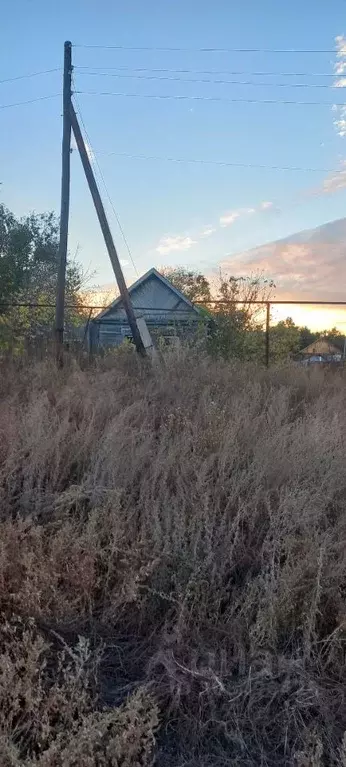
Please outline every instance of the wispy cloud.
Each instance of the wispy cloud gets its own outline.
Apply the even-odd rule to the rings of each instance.
[[[322,192],[325,194],[331,194],[340,190],[346,188],[346,162],[344,159],[341,163],[341,167],[340,172],[336,173],[332,173],[327,176],[324,180],[322,184]]]
[[[307,198],[314,197],[319,197],[328,194],[333,194],[346,188],[346,160],[342,160],[339,165],[339,169],[329,172],[328,174],[317,187],[304,189],[297,201],[298,202]]]
[[[162,255],[167,255],[173,252],[183,252],[188,250],[200,241],[208,238],[217,232],[221,228],[231,227],[238,219],[248,217],[257,214],[266,214],[272,212],[278,212],[278,209],[272,201],[263,201],[254,207],[244,207],[228,211],[219,216],[218,225],[209,224],[202,227],[200,231],[194,232],[193,236],[185,234],[183,235],[164,235],[159,241],[156,247],[156,252]]]
[[[172,252],[177,251],[187,251],[198,242],[189,236],[176,235],[178,236],[166,236],[161,238],[155,250],[162,255],[166,255]]]
[[[345,76],[334,81],[333,87],[338,88],[342,88],[346,87],[346,80]]]
[[[206,238],[212,235],[216,230],[216,228],[212,226],[207,226],[201,231],[200,236],[202,238]]]
[[[346,136],[346,107],[342,107],[338,108],[338,111],[339,115],[338,119],[334,119],[334,125],[337,131],[338,135],[342,138]]]
[[[230,226],[239,218],[251,215],[258,213],[262,213],[272,211],[278,211],[278,210],[272,201],[263,201],[256,207],[241,208],[234,210],[232,210],[220,216],[219,223],[222,228]]]
[[[221,227],[226,227],[230,226],[239,218],[241,214],[240,211],[234,210],[236,211],[231,211],[221,216],[220,217],[219,222]]]
[[[346,78],[341,76],[346,72],[346,39],[344,35],[340,35],[335,38],[336,50],[336,62],[334,65],[334,71],[336,76],[333,85],[336,88],[342,88],[346,87]],[[332,110],[334,114],[334,119],[333,121],[335,129],[340,137],[346,137],[346,105],[333,105]]]
[[[335,73],[338,75],[342,75],[346,70],[346,39],[344,35],[338,35],[335,39],[336,48],[337,54],[336,53],[337,61],[334,67]]]

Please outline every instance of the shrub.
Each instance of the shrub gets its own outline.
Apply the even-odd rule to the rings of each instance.
[[[132,355],[114,355],[82,370],[72,361],[59,373],[48,364],[4,367],[0,377],[0,607],[1,611],[0,734],[8,765],[149,765],[155,756],[157,765],[322,765],[345,764],[345,591],[346,394],[344,374],[284,368],[267,372],[256,367],[231,365],[182,349],[167,353],[150,367]]]

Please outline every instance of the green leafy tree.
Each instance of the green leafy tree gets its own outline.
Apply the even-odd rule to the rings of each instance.
[[[53,213],[41,214],[33,213],[26,217],[18,219],[0,203],[0,300],[8,302],[21,295],[33,300],[43,292],[48,296],[55,296],[58,259],[58,221]],[[73,296],[77,298],[79,290],[82,286],[84,277],[79,266],[72,262],[67,262],[66,285],[67,296]]]
[[[341,351],[343,351],[344,343],[344,334],[335,327],[331,328],[332,329],[322,331],[319,335],[319,337],[323,337],[327,339],[330,343],[337,347]]]
[[[292,355],[298,352],[301,347],[301,329],[294,323],[293,319],[289,317],[284,320],[280,321],[270,329],[270,359],[273,361],[282,361],[287,359]]]
[[[198,272],[180,266],[178,267],[165,267],[161,268],[161,274],[165,277],[192,302],[201,302],[207,306],[211,299],[211,290],[209,281],[204,275]]]
[[[299,348],[304,349],[319,338],[320,334],[319,332],[315,332],[306,326],[302,326],[304,327],[300,327],[300,341]]]
[[[53,213],[39,214],[34,213],[19,219],[2,204],[0,204],[0,341],[2,348],[9,346],[21,346],[24,338],[31,339],[44,335],[50,336],[54,321],[54,307],[12,307],[7,305],[13,303],[54,304],[56,288],[58,261],[58,221]],[[84,320],[81,305],[80,290],[84,283],[85,277],[78,263],[68,261],[66,275],[66,303],[76,305],[77,309],[66,309],[66,324],[72,326],[80,323]]]

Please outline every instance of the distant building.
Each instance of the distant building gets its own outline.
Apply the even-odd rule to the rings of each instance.
[[[137,318],[144,318],[154,343],[158,338],[162,338],[168,343],[173,343],[179,338],[193,335],[202,319],[200,311],[176,288],[162,275],[154,267],[129,287],[130,298]],[[132,335],[120,295],[114,302],[89,323],[89,342],[91,348],[118,346],[126,339],[132,339]]]
[[[343,356],[343,349],[330,342],[327,338],[320,338],[310,344],[299,353],[301,361],[305,364],[323,362],[340,362]],[[345,342],[341,339],[342,344]]]

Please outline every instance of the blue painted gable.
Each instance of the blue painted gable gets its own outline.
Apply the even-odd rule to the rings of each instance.
[[[151,269],[128,289],[136,316],[144,318],[150,331],[165,336],[175,334],[179,335],[197,324],[200,319],[200,312],[189,300],[155,269]],[[101,345],[117,345],[123,341],[125,337],[131,336],[121,298],[119,297],[93,321],[93,331]]]
[[[151,270],[129,287],[129,291],[132,303],[135,310],[141,310],[146,313],[155,312],[161,310],[180,313],[182,311],[190,316],[191,313],[197,317],[200,311],[178,290],[164,277],[155,269]],[[100,320],[104,320],[107,318],[125,317],[125,313],[122,304],[121,298],[119,297],[95,319]]]

